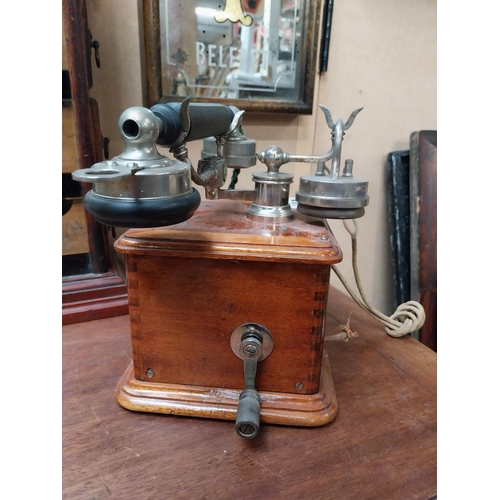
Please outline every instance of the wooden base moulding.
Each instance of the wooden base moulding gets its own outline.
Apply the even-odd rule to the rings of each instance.
[[[135,411],[161,413],[166,414],[227,420],[235,420],[241,390],[233,389],[158,383],[137,380],[134,376],[133,363],[131,363],[116,387],[115,395],[118,402],[124,408]],[[324,425],[334,420],[338,410],[337,400],[328,357],[325,351],[323,358],[319,389],[318,393],[309,395],[259,391],[261,403],[260,419],[262,423],[311,427]]]

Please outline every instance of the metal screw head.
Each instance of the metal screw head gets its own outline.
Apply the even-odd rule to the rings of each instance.
[[[321,240],[325,241],[329,239],[327,236],[321,236],[320,239]]]
[[[299,382],[295,383],[294,387],[299,390],[301,390],[303,388],[303,384],[302,382]]]
[[[246,345],[243,350],[244,354],[248,357],[254,357],[257,353],[257,347],[253,345]]]
[[[148,368],[146,372],[146,375],[150,378],[154,377],[154,371],[150,368]]]

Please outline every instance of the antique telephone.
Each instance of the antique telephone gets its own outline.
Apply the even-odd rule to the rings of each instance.
[[[118,125],[126,148],[119,156],[72,173],[74,180],[93,183],[84,200],[85,207],[100,223],[129,229],[115,242],[115,249],[125,255],[133,355],[133,360],[116,387],[116,399],[123,407],[138,411],[235,420],[236,431],[243,439],[256,437],[261,422],[302,426],[320,426],[333,420],[338,410],[331,370],[323,344],[330,271],[342,258],[341,250],[324,219],[355,219],[361,217],[369,200],[367,193],[368,182],[353,176],[353,161],[348,159],[340,173],[342,139],[361,109],[354,111],[346,122],[333,120],[328,110],[321,106],[332,136],[332,148],[322,156],[291,155],[275,145],[256,155],[256,143],[244,135],[242,128],[243,111],[229,105],[192,103],[187,99],[181,103],[157,104],[150,108],[130,107],[121,115]],[[268,169],[253,174],[255,189],[224,189],[228,170],[253,167],[259,159]],[[291,208],[289,190],[294,176],[279,170],[287,162],[317,163],[316,174],[301,177],[296,197],[297,209]],[[204,139],[202,155],[196,170],[189,160],[186,142]],[[156,144],[169,147],[175,161],[158,153]],[[385,319],[407,329],[408,320],[397,316]],[[204,187],[207,198],[203,201],[191,182]],[[358,298],[358,303],[370,312],[371,307]],[[410,305],[413,320],[419,306]]]

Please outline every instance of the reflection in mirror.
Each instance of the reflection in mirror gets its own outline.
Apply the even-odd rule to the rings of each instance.
[[[161,83],[163,95],[182,97],[274,100],[287,101],[300,101],[303,90],[305,53],[302,49],[301,35],[305,24],[301,6],[304,2],[297,0],[248,0],[236,1],[200,0],[187,4],[178,0],[161,0],[160,7],[161,64],[162,68]]]

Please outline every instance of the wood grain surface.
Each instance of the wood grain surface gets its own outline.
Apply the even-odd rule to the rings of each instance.
[[[246,218],[246,211],[252,203],[239,200],[220,199],[209,201],[202,201],[194,216],[186,221],[171,226],[151,228],[130,229],[118,239],[115,245],[116,250],[125,254],[168,257],[180,256],[201,259],[229,259],[280,262],[286,259],[290,262],[316,263],[328,266],[342,261],[342,252],[336,240],[326,229],[322,221],[296,213],[293,220],[278,225],[272,224],[255,223]]]
[[[422,305],[426,313],[427,320],[420,330],[420,340],[431,349],[437,352],[437,131],[419,131],[411,134],[410,141],[410,165],[416,186],[413,189],[413,193],[416,213],[411,213],[415,220],[413,252],[412,258],[414,263],[412,290],[412,298],[416,298]]]
[[[62,486],[65,499],[242,499],[429,499],[436,496],[436,354],[424,345],[409,337],[397,339],[387,336],[381,325],[366,314],[347,296],[332,287],[328,299],[327,336],[337,333],[350,316],[350,328],[359,335],[348,341],[326,341],[325,346],[330,360],[339,406],[338,414],[333,422],[322,427],[308,428],[264,424],[255,440],[244,440],[236,435],[233,422],[128,411],[119,406],[114,397],[115,386],[131,361],[130,325],[128,316],[63,326],[63,455]]]
[[[253,223],[244,216],[249,203],[227,200],[203,201],[196,214],[190,220],[172,226],[146,229],[131,229],[119,238],[114,247],[125,254],[135,377],[138,381],[205,386],[220,389],[244,389],[242,362],[229,347],[229,337],[240,325],[250,322],[262,325],[270,331],[275,345],[272,354],[258,365],[256,383],[260,390],[284,393],[314,394],[318,392],[323,348],[323,335],[331,265],[341,260],[341,252],[336,241],[319,220],[312,221],[301,216],[279,226]]]

